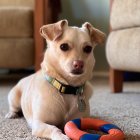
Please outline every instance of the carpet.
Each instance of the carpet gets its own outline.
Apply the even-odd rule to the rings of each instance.
[[[122,93],[116,94],[112,94],[110,91],[107,77],[97,77],[95,76],[92,81],[91,81],[94,87],[94,94],[91,100],[90,99],[91,107],[91,113],[93,117],[105,120],[117,125],[118,126],[123,130],[126,136],[126,140],[140,140],[140,83],[138,82],[125,82],[124,85],[124,92]],[[7,95],[10,90],[16,82],[16,80],[14,81],[4,80],[0,80],[0,140],[46,140],[44,139],[38,138],[31,135],[31,131],[26,122],[24,118],[15,119],[9,120],[4,118],[5,114],[8,112]]]

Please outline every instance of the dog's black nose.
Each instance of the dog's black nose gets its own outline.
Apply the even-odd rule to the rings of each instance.
[[[84,62],[80,60],[77,60],[73,61],[73,68],[78,70],[82,70],[84,66]]]

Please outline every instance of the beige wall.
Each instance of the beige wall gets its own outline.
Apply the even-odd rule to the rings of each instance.
[[[82,26],[80,25],[87,21],[97,28],[108,34],[109,28],[109,0],[61,0],[62,2],[62,12],[60,16],[60,19],[68,19],[70,25]],[[105,55],[105,46],[97,46],[94,51],[96,62],[95,70],[102,71],[106,71],[108,70],[108,66]]]

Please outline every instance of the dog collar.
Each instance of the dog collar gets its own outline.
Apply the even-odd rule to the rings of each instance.
[[[53,86],[61,93],[65,94],[69,94],[77,95],[81,94],[79,95],[83,94],[84,85],[76,87],[75,87],[68,85],[63,84],[59,81],[56,79],[49,76],[45,74],[45,79]]]

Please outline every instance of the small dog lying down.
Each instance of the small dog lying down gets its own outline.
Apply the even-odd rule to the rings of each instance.
[[[6,118],[14,118],[18,117],[18,112],[22,110],[23,114],[32,130],[32,134],[39,137],[49,138],[55,140],[70,140],[67,136],[63,134],[60,128],[63,128],[65,123],[70,120],[75,118],[82,117],[90,116],[89,100],[91,96],[92,92],[92,87],[89,83],[88,80],[92,77],[93,69],[95,62],[93,51],[94,47],[98,44],[103,42],[105,37],[104,33],[95,28],[88,22],[84,23],[81,28],[68,26],[68,20],[62,20],[56,23],[42,26],[40,30],[40,34],[45,38],[47,43],[47,47],[42,64],[41,65],[41,70],[40,70],[34,74],[19,81],[17,85],[11,90],[8,97],[9,105],[9,112],[6,116]]]

